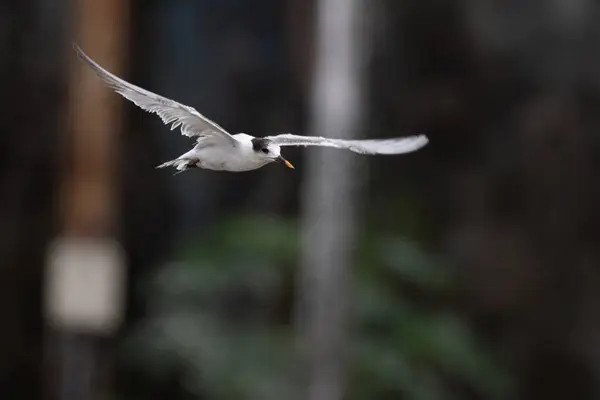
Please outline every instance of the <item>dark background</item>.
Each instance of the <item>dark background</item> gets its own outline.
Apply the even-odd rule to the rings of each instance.
[[[594,399],[600,395],[600,187],[598,177],[600,170],[600,3],[596,1],[373,0],[376,29],[369,63],[366,137],[387,137],[426,132],[431,142],[425,149],[407,156],[370,158],[351,297],[353,322],[348,345],[348,399]],[[119,99],[123,118],[119,140],[118,237],[125,250],[129,278],[126,322],[116,337],[103,344],[112,352],[110,391],[115,399],[293,399],[299,392],[291,325],[299,245],[297,225],[305,149],[285,149],[297,171],[272,166],[239,175],[196,170],[174,177],[153,167],[184,152],[191,141],[163,127],[160,120]],[[48,242],[61,230],[56,210],[64,153],[61,146],[70,77],[73,5],[63,0],[0,0],[0,319],[0,399],[42,399],[55,364],[45,362],[48,343],[42,309],[42,289]],[[129,9],[127,63],[122,76],[143,87],[192,106],[230,131],[261,135],[282,132],[306,133],[311,87],[314,5],[310,0],[132,0]]]

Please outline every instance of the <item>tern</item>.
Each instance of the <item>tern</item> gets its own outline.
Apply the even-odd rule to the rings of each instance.
[[[241,172],[254,170],[276,161],[294,170],[293,165],[281,155],[281,147],[290,146],[322,146],[348,150],[365,155],[381,154],[386,155],[409,153],[417,150],[428,144],[428,138],[424,135],[417,135],[386,139],[348,140],[311,136],[303,136],[291,134],[282,134],[274,136],[256,137],[244,133],[230,134],[218,124],[210,120],[191,107],[161,96],[139,87],[120,78],[106,70],[93,60],[75,43],[74,48],[81,59],[86,62],[108,87],[146,111],[157,114],[167,126],[171,123],[171,130],[180,127],[181,133],[189,138],[196,138],[196,143],[192,149],[175,159],[157,166],[156,168],[174,167],[178,174],[192,168],[200,168],[217,171]]]

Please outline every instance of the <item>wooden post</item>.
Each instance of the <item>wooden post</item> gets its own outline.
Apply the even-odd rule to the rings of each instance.
[[[46,344],[52,345],[58,360],[58,388],[50,388],[62,400],[86,400],[97,399],[107,391],[105,377],[100,373],[108,360],[100,349],[102,339],[111,337],[119,327],[123,316],[125,274],[120,247],[114,238],[118,225],[117,199],[118,133],[122,124],[117,106],[121,100],[78,60],[74,52],[70,52],[72,72],[70,84],[69,113],[64,145],[65,170],[60,193],[60,235],[50,247],[45,290],[45,312],[50,334]],[[128,35],[128,2],[124,0],[74,0],[73,7],[74,39],[85,51],[109,69],[117,73],[121,73]]]

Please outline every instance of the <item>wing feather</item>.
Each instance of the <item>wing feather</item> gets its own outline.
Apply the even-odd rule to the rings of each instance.
[[[428,142],[428,138],[424,135],[418,135],[399,138],[383,139],[353,140],[336,139],[313,136],[304,136],[289,134],[281,134],[281,135],[266,137],[271,143],[280,146],[320,146],[351,150],[356,153],[368,155],[381,154],[399,154],[413,152],[425,146]]]
[[[107,71],[85,54],[81,48],[76,45],[73,45],[79,57],[89,65],[93,70],[103,81],[109,87],[144,110],[158,115],[166,125],[171,124],[171,131],[179,127],[183,135],[190,137],[219,137],[229,141],[232,145],[236,145],[237,141],[227,131],[217,124],[202,115],[193,108],[156,94],[132,84]]]

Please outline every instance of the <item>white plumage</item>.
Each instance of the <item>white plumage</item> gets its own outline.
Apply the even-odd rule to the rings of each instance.
[[[189,151],[176,159],[161,164],[156,168],[173,167],[180,172],[196,167],[212,170],[239,172],[253,170],[273,162],[279,162],[293,169],[292,164],[281,156],[280,151],[282,146],[315,146],[330,147],[349,150],[361,154],[401,154],[415,151],[428,144],[426,135],[417,135],[399,138],[362,140],[347,140],[287,134],[258,138],[243,133],[232,135],[216,123],[208,119],[193,108],[156,94],[132,84],[107,71],[85,54],[78,46],[73,45],[77,53],[109,87],[144,110],[158,115],[166,125],[171,124],[171,130],[179,127],[183,135],[197,138],[196,145]]]

